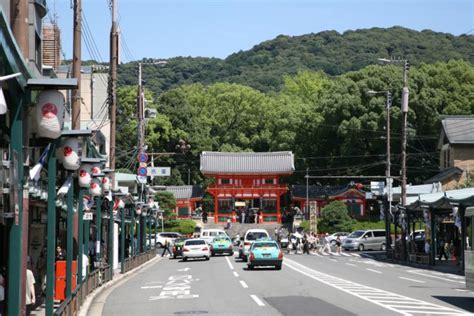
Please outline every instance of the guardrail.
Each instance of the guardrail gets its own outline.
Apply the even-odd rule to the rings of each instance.
[[[54,316],[63,316],[78,315],[80,308],[89,294],[102,285],[112,280],[113,274],[113,267],[105,264],[104,266],[89,273],[83,282],[77,286],[75,290],[71,293],[71,297],[67,298],[54,312]],[[125,260],[125,269],[124,273],[133,269],[148,261],[156,256],[156,249],[154,248],[135,256]]]

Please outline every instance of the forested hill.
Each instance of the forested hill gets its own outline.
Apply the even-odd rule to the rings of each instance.
[[[474,64],[474,36],[470,35],[455,36],[447,33],[440,33],[427,30],[420,32],[400,27],[376,28],[347,31],[342,34],[335,31],[327,31],[299,36],[287,36],[281,35],[274,39],[260,43],[249,50],[235,53],[225,59],[181,57],[169,59],[167,66],[151,65],[143,68],[143,77],[149,90],[158,92],[187,83],[198,83],[209,84],[217,82],[229,82],[243,84],[264,92],[277,91],[282,87],[284,74],[294,74],[299,70],[321,70],[330,75],[338,75],[351,71],[358,70],[368,65],[377,63],[377,58],[390,56],[407,58],[412,65],[457,59],[462,59]],[[119,66],[119,85],[135,85],[137,81],[137,61]]]

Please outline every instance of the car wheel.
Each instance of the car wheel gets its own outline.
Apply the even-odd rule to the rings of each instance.
[[[207,256],[206,255],[205,260],[210,260],[210,258],[211,257]]]
[[[279,265],[275,265],[275,269],[277,270],[281,270],[282,266],[281,264]]]
[[[183,261],[187,261],[188,258],[187,257],[183,257],[182,259]]]
[[[242,257],[242,261],[245,262],[247,262],[247,256],[243,255]]]
[[[177,256],[175,255],[177,254],[173,254],[173,259],[176,259]]]
[[[211,256],[215,256],[215,253],[213,252],[211,252]]]
[[[360,251],[364,251],[364,247],[365,248],[363,244],[361,244],[358,246],[358,250]]]
[[[383,244],[381,246],[381,251],[386,251],[386,246],[387,245]]]
[[[254,268],[254,266],[250,264],[249,263],[248,268],[249,270],[253,270]]]

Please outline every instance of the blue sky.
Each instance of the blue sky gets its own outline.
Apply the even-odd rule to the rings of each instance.
[[[327,30],[335,30],[339,32],[363,28],[401,26],[417,30],[429,29],[456,35],[467,33],[473,34],[474,24],[474,1],[470,0],[116,0],[118,5],[119,22],[122,33],[121,58],[123,62],[145,58],[167,58],[179,56],[199,56],[224,58],[230,54],[242,50],[246,50],[263,41],[272,39],[281,34],[288,35],[299,35]],[[83,10],[90,32],[87,38],[87,44],[83,39],[83,61],[92,57],[105,61],[109,59],[109,37],[111,18],[107,0],[83,0]],[[71,0],[48,0],[51,17],[55,12],[62,34],[62,46],[67,59],[72,57],[72,10],[70,6]]]

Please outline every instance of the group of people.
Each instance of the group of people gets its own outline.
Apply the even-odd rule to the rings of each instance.
[[[232,211],[236,213],[237,219],[238,222],[243,224],[246,223],[253,223],[257,224],[263,213],[263,209],[254,209],[247,207],[245,209],[241,208],[237,208],[239,209]]]
[[[327,239],[330,234],[326,233],[325,236],[320,238],[316,233],[306,233],[303,235],[296,233],[290,235],[288,239],[287,253],[290,253],[293,249],[295,254],[301,252],[304,254],[310,254],[310,252],[326,253],[332,253],[331,246],[331,241]],[[341,254],[342,250],[342,241],[338,235],[335,241],[336,251],[337,254]],[[280,229],[276,228],[275,231],[275,235],[278,242],[281,243],[282,238]]]

